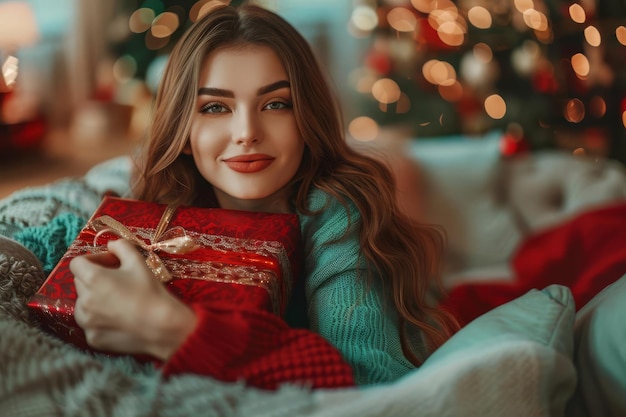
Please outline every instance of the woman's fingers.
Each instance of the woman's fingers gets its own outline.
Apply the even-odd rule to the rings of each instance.
[[[85,255],[85,259],[89,260],[89,261],[104,267],[111,268],[116,268],[120,266],[120,262],[119,258],[110,252],[101,252],[101,253]]]
[[[108,242],[107,247],[110,253],[111,253],[118,258],[122,267],[134,265],[140,263],[144,263],[145,259],[143,255],[139,252],[138,248],[128,240],[124,239],[118,239],[116,240],[112,240]]]
[[[134,245],[127,241],[120,240],[108,243],[110,254],[85,255],[72,259],[71,270],[75,275],[75,284],[78,297],[75,304],[74,313],[75,321],[84,331],[88,345],[95,349],[127,353],[146,353],[162,359],[168,359],[196,326],[196,319],[193,311],[169,292],[154,276],[152,272],[147,266],[142,255]],[[118,263],[120,267],[110,267]]]
[[[81,280],[88,285],[99,276],[104,275],[112,269],[118,269],[125,266],[125,269],[135,268],[135,264],[145,262],[143,256],[135,246],[127,240],[123,239],[108,241],[108,251],[94,254],[89,254],[75,257],[70,262],[69,266],[71,271],[77,279]]]
[[[75,278],[75,283],[78,283],[77,290],[80,295],[80,289],[91,285],[101,273],[101,269],[106,269],[90,259],[93,255],[87,255],[83,256],[78,256],[72,259],[69,264],[70,271],[71,271]]]
[[[75,303],[73,315],[76,322],[83,330],[89,329],[98,324],[93,322],[95,321],[97,316],[93,314],[93,310],[85,307],[89,305],[88,301],[85,297],[80,295],[80,291],[78,290],[79,296]],[[77,287],[79,285],[77,282]]]

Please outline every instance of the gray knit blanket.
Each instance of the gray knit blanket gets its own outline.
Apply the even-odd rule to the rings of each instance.
[[[133,359],[91,355],[78,350],[43,332],[29,318],[25,302],[38,289],[44,278],[39,261],[24,247],[8,238],[0,237],[0,415],[4,417],[109,416],[182,416],[290,416],[307,414],[312,407],[313,398],[306,389],[287,385],[275,393],[248,388],[241,383],[228,384],[205,377],[186,375],[164,380],[155,368],[137,363]]]

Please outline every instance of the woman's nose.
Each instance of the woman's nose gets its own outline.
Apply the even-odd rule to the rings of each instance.
[[[247,146],[261,141],[262,139],[261,135],[262,131],[257,115],[250,111],[244,110],[238,112],[237,117],[233,118],[233,141],[237,144]]]

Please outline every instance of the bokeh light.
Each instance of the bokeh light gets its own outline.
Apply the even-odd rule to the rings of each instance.
[[[365,142],[374,140],[378,135],[379,131],[379,127],[376,121],[369,117],[361,116],[357,117],[350,122],[348,126],[348,131],[351,136],[356,140]]]
[[[5,83],[9,87],[16,83],[19,67],[19,60],[17,57],[9,55],[4,62],[0,61],[1,66],[0,71]]]
[[[465,39],[465,30],[463,26],[458,22],[454,21],[448,21],[441,24],[437,29],[437,33],[440,39],[446,44],[450,46],[460,46],[464,43]]]
[[[478,48],[480,49],[473,49],[472,52],[466,53],[462,58],[460,64],[460,71],[463,81],[467,84],[475,88],[479,88],[489,86],[495,79],[498,75],[499,70],[497,64],[491,59],[489,54],[487,54],[485,49]]]
[[[565,119],[573,123],[579,123],[584,119],[585,115],[585,108],[584,103],[579,99],[576,98],[568,100],[565,106],[563,112]]]
[[[376,81],[372,86],[371,92],[375,99],[381,103],[388,104],[393,103],[399,100],[401,93],[401,91],[398,85],[394,80],[388,78],[384,78]]]
[[[152,23],[155,17],[155,13],[153,9],[147,8],[139,8],[132,13],[129,19],[129,29],[134,33],[141,33],[145,32],[150,29]]]
[[[575,3],[571,5],[570,5],[569,9],[568,9],[570,17],[574,22],[579,23],[584,23],[586,20],[586,14],[584,8],[579,4]]]
[[[541,57],[541,48],[537,42],[530,40],[526,40],[522,45],[514,50],[511,55],[511,62],[514,69],[522,76],[531,76],[535,70]]]
[[[443,61],[439,61],[434,63],[430,69],[431,74],[431,78],[434,80],[434,84],[439,85],[448,86],[453,84],[456,80],[456,72],[454,68],[450,63]]]
[[[114,62],[113,69],[113,75],[116,81],[123,83],[131,79],[135,76],[137,69],[137,63],[134,57],[127,54],[120,57]]]
[[[167,37],[159,38],[154,36],[151,30],[145,33],[144,43],[149,50],[157,50],[165,47],[169,42],[171,38]]]
[[[432,59],[425,62],[422,67],[422,74],[427,81],[431,84],[436,85],[436,82],[432,75],[432,67],[440,61],[436,59]]]
[[[445,100],[449,102],[456,102],[460,101],[463,97],[464,92],[461,83],[455,80],[452,84],[446,85],[438,85],[438,91],[441,97]]]
[[[581,53],[578,53],[571,57],[571,64],[574,71],[579,78],[585,79],[589,74],[590,69],[590,65],[589,61],[585,55]]]
[[[422,73],[425,79],[431,84],[436,85],[450,86],[456,82],[456,71],[452,65],[448,62],[435,59],[431,59],[424,64],[422,68]]]
[[[166,38],[172,35],[178,28],[180,24],[179,18],[177,14],[172,12],[164,12],[157,16],[154,20],[151,27],[151,32],[154,37],[159,38]]]
[[[348,79],[353,88],[360,93],[368,94],[371,93],[374,82],[378,79],[375,73],[369,69],[364,67],[359,67],[350,72]]]
[[[226,5],[230,4],[231,0],[199,0],[193,5],[189,12],[189,18],[191,22],[195,22],[215,8],[226,4]]]
[[[361,5],[354,8],[351,17],[350,21],[353,26],[359,30],[364,31],[370,31],[377,27],[378,23],[378,16],[375,10],[371,7],[363,5]]]
[[[530,28],[540,32],[548,30],[548,20],[546,16],[541,12],[535,9],[528,9],[523,12],[523,19],[526,25]]]
[[[504,99],[500,95],[496,94],[492,94],[484,100],[484,107],[486,112],[491,118],[496,119],[502,119],[506,114],[507,107]]]
[[[518,12],[523,13],[527,10],[535,8],[534,7],[534,5],[533,0],[514,0],[514,5]]]
[[[584,35],[585,39],[589,45],[596,47],[600,45],[601,43],[601,35],[598,29],[594,26],[589,26],[584,29]]]
[[[473,55],[478,59],[486,63],[492,61],[493,57],[493,52],[491,48],[486,43],[480,42],[474,45],[472,49]]]
[[[417,18],[412,12],[405,8],[401,7],[398,7],[391,9],[387,15],[387,20],[390,26],[394,29],[400,32],[412,32],[416,30],[417,24]]]
[[[430,0],[411,0],[411,3],[414,8],[420,12],[426,14],[430,13],[433,9],[433,5],[437,4],[434,1]]]
[[[492,23],[492,18],[490,12],[485,8],[481,6],[475,6],[469,9],[467,14],[469,22],[477,28],[482,29],[487,29],[491,27]]]
[[[460,14],[456,5],[452,2],[448,0],[439,0],[433,3],[433,8],[428,17],[428,22],[432,28],[436,30],[439,38],[443,43],[452,46],[459,46],[463,44],[465,39],[465,34],[467,30],[467,24]]]
[[[537,40],[545,44],[549,44],[553,43],[554,39],[554,32],[549,28],[547,29],[542,31],[538,30],[535,30],[534,33]]]
[[[626,46],[626,27],[622,26],[618,26],[615,31],[616,37],[619,43],[625,46]]]

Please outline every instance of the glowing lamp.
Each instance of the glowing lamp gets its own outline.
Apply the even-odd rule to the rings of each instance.
[[[34,13],[30,4],[24,1],[9,1],[5,2],[0,2],[0,93],[10,91],[15,83],[17,78],[18,62],[17,58],[12,55],[21,48],[32,45],[39,39],[39,32]]]

